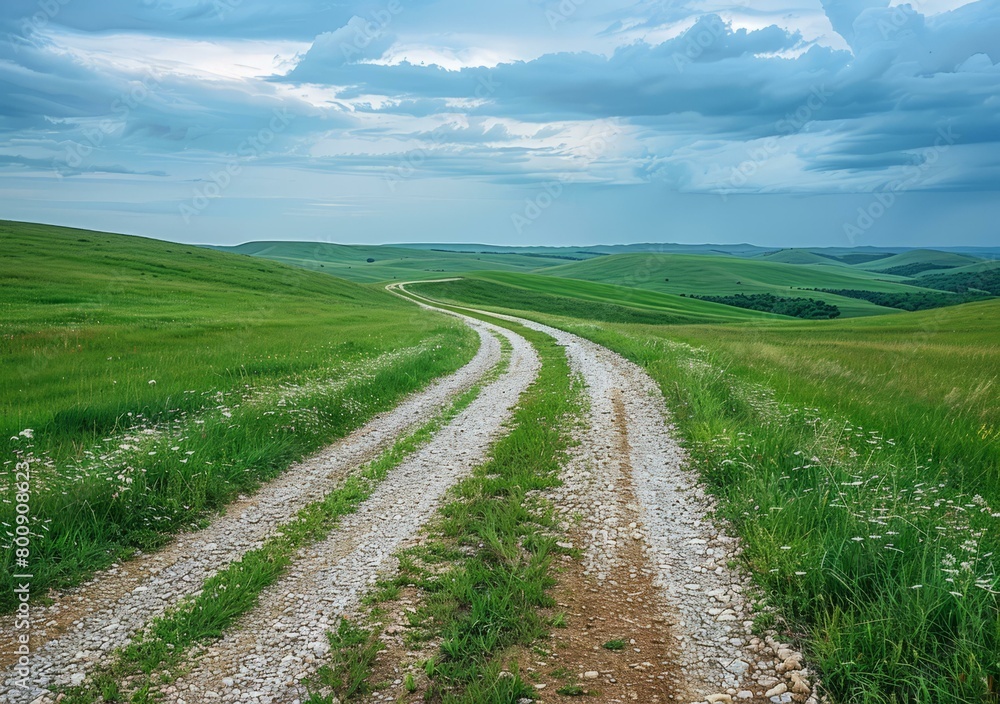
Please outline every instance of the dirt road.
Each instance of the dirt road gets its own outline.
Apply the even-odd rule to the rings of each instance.
[[[390,474],[367,500],[323,541],[299,552],[290,569],[228,633],[193,660],[181,678],[161,688],[160,695],[175,703],[220,702],[296,703],[305,699],[300,680],[317,669],[329,647],[323,634],[355,606],[375,577],[395,568],[393,554],[429,520],[449,488],[483,461],[523,392],[537,376],[540,360],[526,339],[505,328],[460,316],[481,335],[482,346],[471,364],[307,462],[302,463],[230,509],[205,530],[180,536],[164,550],[102,574],[90,583],[65,594],[42,610],[41,648],[32,656],[37,688],[0,692],[10,702],[52,701],[50,686],[79,682],[114,649],[127,643],[149,620],[201,586],[206,578],[260,543],[305,504],[324,496],[348,473],[485,376],[501,359],[500,336],[509,342],[510,359],[503,373],[484,387],[475,401]],[[573,457],[563,472],[564,485],[549,494],[572,541],[584,550],[583,560],[562,571],[555,594],[569,612],[569,627],[554,637],[563,642],[551,658],[594,685],[593,701],[815,702],[800,655],[767,637],[754,637],[745,576],[732,567],[740,545],[712,517],[714,508],[676,439],[658,387],[640,367],[588,340],[528,320],[508,319],[554,337],[586,385],[587,409]],[[626,654],[618,657],[598,645],[618,637]],[[548,695],[545,672],[538,670],[539,696]],[[0,640],[7,646],[14,633],[5,621]],[[416,297],[421,305],[437,309],[435,302]],[[389,288],[406,294],[403,283]],[[386,690],[377,699],[395,696]]]

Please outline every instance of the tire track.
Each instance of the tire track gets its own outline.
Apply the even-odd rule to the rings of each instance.
[[[300,508],[321,498],[340,483],[349,471],[373,458],[397,438],[446,407],[452,398],[471,387],[501,360],[500,342],[489,331],[490,326],[473,321],[469,323],[480,335],[481,346],[472,360],[455,374],[438,381],[315,456],[292,467],[250,496],[235,501],[204,530],[181,534],[161,550],[108,569],[81,586],[56,596],[52,604],[32,606],[32,653],[30,657],[33,688],[17,688],[17,676],[11,670],[17,639],[12,615],[4,615],[0,629],[0,667],[0,701],[31,702],[52,687],[79,683],[90,669],[105,661],[110,652],[126,644],[145,624],[185,596],[198,592],[205,580],[248,551],[259,547],[276,528],[290,519]]]
[[[340,617],[356,608],[360,596],[385,571],[395,569],[393,555],[434,515],[447,490],[486,458],[490,446],[502,430],[520,396],[536,377],[541,362],[527,340],[503,328],[466,319],[470,324],[490,328],[510,341],[512,350],[508,369],[501,377],[484,388],[478,397],[431,441],[391,472],[356,512],[345,517],[327,539],[302,551],[285,576],[262,594],[258,605],[235,624],[229,633],[194,659],[185,675],[160,691],[166,701],[178,704],[215,701],[229,702],[292,703],[301,701],[306,694],[299,680],[315,672],[329,647],[325,633],[335,627]]]
[[[484,311],[485,315],[508,320],[549,335],[565,348],[573,371],[583,377],[590,403],[589,424],[561,495],[569,506],[564,515],[577,513],[589,538],[584,548],[585,574],[602,583],[617,574],[651,574],[658,598],[645,602],[641,614],[660,624],[661,635],[673,642],[674,661],[661,663],[664,700],[669,689],[675,700],[712,704],[734,702],[781,704],[817,702],[802,655],[768,635],[760,639],[752,633],[753,615],[746,594],[750,581],[743,571],[729,567],[740,553],[740,542],[714,521],[715,502],[687,463],[687,456],[676,440],[659,387],[642,368],[602,346],[575,335],[530,320]],[[641,564],[629,564],[630,541],[642,543]],[[434,302],[411,293],[430,305]]]

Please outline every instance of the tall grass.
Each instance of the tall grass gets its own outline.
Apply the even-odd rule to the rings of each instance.
[[[90,704],[96,701],[119,701],[119,692],[130,689],[133,693],[131,701],[145,702],[152,698],[151,690],[174,681],[182,664],[190,665],[199,647],[222,636],[235,621],[257,605],[262,592],[282,577],[303,547],[322,541],[336,528],[343,517],[356,511],[393,469],[428,442],[436,432],[450,422],[478,396],[483,384],[478,384],[458,396],[451,405],[419,428],[400,438],[377,458],[347,477],[341,485],[319,500],[304,507],[259,547],[250,551],[207,580],[200,590],[155,619],[127,645],[115,653],[112,661],[92,674],[89,681],[63,692],[67,704]],[[344,638],[356,646],[359,633],[343,622],[339,633],[331,634],[331,644],[344,649]],[[341,672],[335,666],[333,675],[340,678]],[[354,673],[355,685],[361,685]]]
[[[861,321],[756,326],[663,327],[582,322],[532,313],[527,314],[603,344],[644,366],[660,385],[696,467],[720,500],[720,511],[744,539],[743,560],[754,576],[762,603],[780,617],[779,627],[802,642],[833,701],[848,704],[952,704],[997,701],[1000,672],[1000,585],[996,570],[1000,525],[997,430],[1000,411],[991,392],[1000,371],[996,302]]]
[[[11,573],[27,569],[33,576],[33,594],[73,584],[135,550],[156,548],[171,534],[284,470],[290,463],[344,435],[436,377],[456,369],[473,355],[476,337],[456,322],[418,310],[381,291],[282,265],[153,240],[0,222],[5,251],[0,259],[0,449],[2,453],[0,539],[6,549],[15,529],[14,462],[31,464],[30,503],[32,541],[28,566],[14,571],[15,551],[0,549],[0,611],[14,607]]]

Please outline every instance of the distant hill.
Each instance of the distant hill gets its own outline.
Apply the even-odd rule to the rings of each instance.
[[[839,266],[844,266],[848,265],[836,258],[822,255],[807,249],[783,249],[778,251],[759,256],[757,259],[761,261],[765,261],[789,264],[809,264]]]
[[[946,274],[959,274],[974,273],[990,271],[1000,268],[1000,260],[988,260],[984,261],[977,261],[973,264],[942,270],[938,269],[925,271],[915,276],[917,285],[924,278],[928,276]]]
[[[547,256],[538,252],[524,253],[480,253],[477,249],[478,245],[462,245],[462,250],[430,249],[376,245],[346,245],[316,242],[253,242],[231,247],[212,247],[217,250],[245,254],[331,274],[358,282],[429,279],[477,270],[528,271],[541,267],[558,265],[586,257],[581,255],[572,258],[567,254]]]
[[[945,269],[965,266],[977,263],[979,259],[967,255],[926,249],[917,249],[865,264],[858,265],[858,268],[903,276],[913,276],[928,270]]]
[[[649,243],[560,247],[542,246],[512,246],[477,244],[443,244],[420,243],[416,244],[404,244],[395,246],[411,249],[436,250],[446,250],[460,252],[500,252],[505,253],[568,256],[587,258],[602,255],[642,252],[661,253],[683,253],[694,254],[751,257],[767,253],[774,249],[744,243],[738,244],[699,244]]]
[[[456,302],[496,308],[531,310],[560,316],[611,322],[657,324],[692,324],[774,320],[787,318],[745,309],[645,290],[592,282],[520,273],[482,272],[461,280],[444,283],[422,283],[409,287],[414,291]]]
[[[809,264],[795,264],[730,257],[706,257],[694,255],[623,254],[567,264],[539,271],[547,275],[643,288],[672,294],[721,295],[764,293],[796,297],[814,297],[839,307],[845,317],[889,313],[893,310],[862,301],[826,293],[804,292],[811,288],[849,289],[896,292],[914,291],[901,279],[845,266]]]

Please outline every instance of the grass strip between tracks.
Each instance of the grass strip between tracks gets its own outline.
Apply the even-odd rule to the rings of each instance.
[[[192,649],[220,637],[241,616],[255,607],[263,590],[277,581],[292,563],[298,549],[324,539],[336,527],[341,517],[355,512],[392,470],[420,448],[471,404],[485,386],[503,373],[509,363],[510,344],[501,338],[503,353],[501,363],[476,385],[458,396],[450,406],[424,425],[400,439],[379,457],[345,480],[342,486],[320,500],[305,507],[260,548],[249,552],[206,581],[202,589],[196,596],[186,599],[152,622],[148,628],[118,653],[112,663],[96,672],[82,685],[65,689],[64,704],[89,704],[93,702],[146,702],[155,699],[153,689],[176,679],[181,668],[189,663]]]
[[[535,689],[521,678],[514,667],[507,668],[506,656],[514,646],[528,646],[547,633],[550,625],[540,611],[555,605],[547,591],[555,584],[551,575],[553,558],[567,552],[556,545],[559,529],[548,503],[537,493],[560,485],[559,474],[571,443],[571,427],[579,415],[581,405],[580,386],[570,371],[565,352],[552,338],[519,325],[466,310],[440,307],[503,326],[526,338],[537,350],[543,364],[539,376],[523,395],[513,417],[511,432],[494,444],[488,459],[452,490],[452,500],[440,509],[439,519],[430,525],[428,543],[401,552],[399,576],[379,584],[368,601],[392,601],[402,588],[413,584],[421,590],[420,605],[410,617],[410,639],[441,641],[437,655],[425,662],[419,683],[408,675],[407,689],[422,688],[425,701],[447,704],[508,704],[523,697],[535,698]],[[308,704],[326,704],[371,689],[358,686],[357,666],[372,662],[371,639],[359,637],[338,653],[335,646],[344,640],[333,635],[334,667],[323,670],[312,684],[317,691]]]
[[[996,471],[1000,434],[994,389],[998,365],[995,305],[989,302],[874,319],[750,328],[725,326],[654,326],[572,320],[529,311],[511,311],[592,340],[643,366],[659,385],[697,471],[720,501],[720,512],[744,542],[741,561],[757,583],[760,599],[756,622],[760,631],[771,629],[800,644],[832,701],[854,704],[965,704],[1000,701],[1000,530],[1000,485]]]

